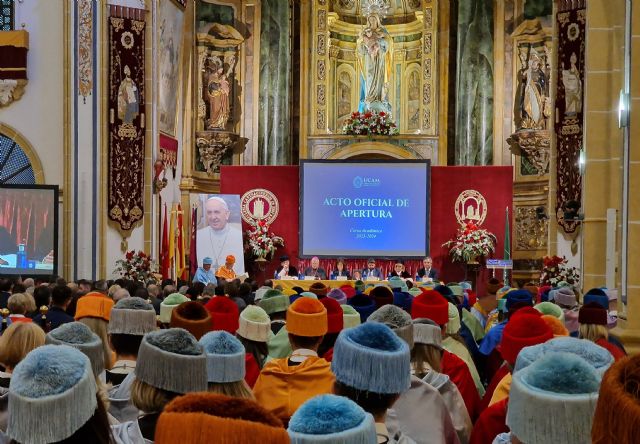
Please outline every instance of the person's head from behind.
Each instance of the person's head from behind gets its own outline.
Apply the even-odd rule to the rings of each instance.
[[[434,322],[429,319],[420,318],[413,320],[414,346],[411,352],[411,362],[413,370],[418,377],[422,378],[431,370],[437,372],[441,372],[441,360],[443,351],[442,342],[442,332],[440,327]]]
[[[84,279],[80,279],[77,283],[79,290],[86,293],[91,291],[92,287],[92,282],[88,280]]]
[[[214,230],[218,231],[224,229],[229,221],[230,211],[225,200],[219,197],[210,197],[205,204],[205,208],[208,225]]]
[[[64,309],[65,309],[70,302],[72,298],[73,294],[72,290],[66,285],[56,285],[53,289],[51,295],[51,305]]]
[[[207,376],[210,392],[217,393],[237,398],[254,399],[253,394],[244,379],[245,375],[245,349],[243,345],[236,337],[225,331],[213,331],[206,334],[200,338],[199,342],[203,347],[207,357]]]
[[[579,329],[580,337],[595,342],[602,339],[607,340],[609,335],[607,327],[607,311],[602,306],[595,302],[589,302],[581,307],[579,313],[578,320],[580,324]]]
[[[287,330],[289,334],[289,341],[293,350],[304,348],[317,351],[321,343],[324,336],[328,330],[328,323],[327,310],[323,304],[316,299],[305,297],[301,297],[291,304],[287,310],[286,318],[287,324]]]
[[[34,312],[36,309],[36,305],[33,296],[23,293],[16,293],[8,298],[7,306],[11,314],[24,315],[28,313]]]
[[[368,322],[356,327],[342,331],[336,340],[331,368],[336,378],[334,392],[339,395],[348,397],[374,416],[377,422],[383,422],[386,412],[403,392],[409,388],[411,375],[409,346],[384,324],[376,322]]]
[[[131,400],[136,407],[145,413],[160,412],[169,401],[180,394],[194,392],[207,391],[207,363],[203,348],[191,334],[184,329],[170,328],[149,333],[144,336],[140,346],[136,368],[136,378],[132,385]]]
[[[156,330],[156,315],[153,306],[142,299],[137,297],[131,297],[122,300],[115,304],[111,311],[110,321],[108,327],[109,343],[111,348],[115,352],[118,359],[123,359],[136,360],[143,335]]]
[[[43,306],[49,306],[51,302],[51,291],[49,287],[40,285],[34,289],[33,295],[35,304],[37,309]]]
[[[9,394],[9,401],[12,413],[9,415],[6,434],[15,442],[23,443],[32,442],[36,436],[43,442],[90,443],[108,444],[112,441],[110,427],[105,406],[98,394],[98,388],[89,359],[80,351],[65,345],[45,345],[32,350],[14,369]],[[37,421],[32,420],[37,417]]]
[[[93,286],[92,291],[98,292],[106,295],[108,291],[108,286],[107,281],[103,280],[99,280],[94,282]]]
[[[11,373],[18,363],[32,350],[45,344],[45,334],[41,327],[34,323],[17,322],[12,324],[8,327],[0,338],[0,362],[4,366],[7,373]]]

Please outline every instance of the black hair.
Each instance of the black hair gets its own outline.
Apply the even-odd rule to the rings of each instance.
[[[65,304],[69,300],[72,298],[73,294],[72,290],[68,286],[64,285],[64,286],[59,285],[54,287],[51,293],[51,305],[61,306]]]
[[[270,279],[268,279],[264,281],[263,286],[273,288],[273,281]]]
[[[12,294],[23,293],[27,292],[26,291],[26,287],[23,284],[19,283],[15,283],[13,286],[12,290]]]
[[[41,306],[49,306],[51,298],[51,290],[46,286],[39,286],[34,289],[33,297],[34,297],[35,302],[37,312]]]
[[[322,336],[312,337],[303,336],[295,335],[289,332],[289,341],[293,350],[301,348],[309,349],[313,350],[317,348],[319,342],[322,338]]]
[[[149,294],[147,289],[143,287],[141,288],[137,288],[133,294],[134,296],[139,297],[146,301],[149,297]]]
[[[268,346],[266,342],[261,342],[250,340],[236,333],[237,338],[243,345],[245,349],[246,353],[251,353],[253,356],[260,369],[262,369],[265,362],[265,360],[268,355]]]
[[[215,290],[215,296],[225,296],[225,287],[222,285],[218,285]]]
[[[229,298],[233,298],[237,297],[237,285],[233,282],[227,282],[224,286],[224,290],[225,294],[229,296]]]
[[[141,335],[121,334],[110,334],[110,341],[113,349],[116,354],[120,355],[131,356],[136,356],[137,358],[139,348],[143,338],[143,336]]]
[[[334,393],[339,396],[343,396],[350,399],[359,405],[363,409],[375,417],[378,417],[384,415],[388,409],[392,407],[399,394],[384,394],[361,390],[346,385],[336,380],[334,384]]]
[[[0,279],[0,291],[4,291],[8,292],[11,290],[12,284],[11,280],[7,279]]]

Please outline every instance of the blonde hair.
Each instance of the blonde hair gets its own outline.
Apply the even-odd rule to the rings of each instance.
[[[12,370],[29,352],[45,343],[45,334],[41,327],[34,323],[22,322],[17,322],[10,325],[0,337],[0,361],[8,370]]]
[[[421,378],[425,376],[428,372],[431,369],[437,372],[441,372],[441,361],[442,351],[434,345],[415,343],[411,353],[411,361],[412,367],[416,375]]]
[[[32,295],[27,294],[23,293],[16,293],[9,297],[7,304],[9,311],[13,314],[20,314],[24,315],[28,313],[34,312],[36,309],[35,300]]]
[[[113,297],[117,291],[121,289],[122,288],[121,286],[117,284],[114,284],[110,286],[108,290],[108,296],[113,299]]]
[[[100,318],[89,317],[85,317],[77,320],[87,326],[101,339],[103,347],[104,364],[107,369],[111,368],[113,357],[113,353],[109,346],[108,333],[108,322]]]
[[[607,327],[603,325],[589,324],[580,324],[579,329],[579,336],[584,339],[591,340],[589,341],[595,342],[600,339],[608,340],[608,336],[609,336]]]
[[[131,392],[131,401],[138,409],[146,413],[150,413],[161,412],[170,401],[179,395],[179,394],[163,390],[152,386],[136,378],[132,383]]]
[[[236,398],[255,400],[254,394],[253,393],[244,379],[239,381],[228,383],[219,383],[209,382],[208,387],[208,392],[213,393],[220,394]]]

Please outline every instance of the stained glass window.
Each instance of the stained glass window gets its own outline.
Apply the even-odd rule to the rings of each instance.
[[[0,184],[35,184],[35,178],[32,166],[27,156],[20,146],[13,140],[0,133]]]
[[[0,0],[0,31],[14,30],[14,0]]]

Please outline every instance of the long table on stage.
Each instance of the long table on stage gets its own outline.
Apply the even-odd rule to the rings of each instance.
[[[315,283],[321,283],[330,288],[338,288],[346,285],[355,286],[355,280],[284,280],[272,280],[274,287],[279,286],[284,290],[291,290],[295,287],[300,287],[306,291]],[[388,286],[388,281],[384,280],[385,281],[366,281],[365,284],[372,284],[376,285],[380,284]]]

